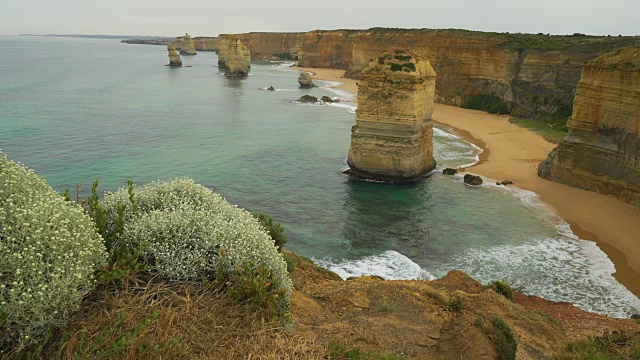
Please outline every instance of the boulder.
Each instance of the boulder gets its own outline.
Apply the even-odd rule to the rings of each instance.
[[[502,185],[508,185],[513,184],[513,181],[507,180],[505,180],[499,183]]]
[[[303,95],[298,101],[302,103],[314,103],[318,101],[318,98],[313,96],[307,95]]]
[[[321,101],[327,103],[332,103],[335,101],[332,99],[328,96],[322,96]]]
[[[311,87],[315,86],[310,75],[308,73],[304,72],[302,73],[301,73],[298,79],[298,83],[299,83],[301,87]]]
[[[271,87],[267,88],[268,91],[275,91],[275,88],[273,86],[269,86]]]
[[[458,171],[457,169],[451,168],[446,168],[443,170],[443,174],[446,175],[455,175]]]
[[[463,179],[464,183],[469,185],[478,186],[476,185],[481,185],[483,182],[482,178],[480,176],[476,176],[471,174],[466,174]]]
[[[178,67],[182,66],[182,61],[180,55],[176,52],[176,48],[170,43],[168,44],[167,45],[168,54],[170,61],[171,62],[167,65],[173,67]]]

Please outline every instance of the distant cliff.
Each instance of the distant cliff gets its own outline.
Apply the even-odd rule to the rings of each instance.
[[[573,112],[568,124],[569,134],[539,167],[538,174],[542,177],[574,186],[606,194],[640,207],[640,46],[631,46],[608,53],[589,62],[583,66],[581,79],[577,88]]]

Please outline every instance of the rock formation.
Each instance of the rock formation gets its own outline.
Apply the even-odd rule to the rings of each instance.
[[[581,79],[577,88],[572,115],[568,123],[569,133],[538,168],[538,173],[541,177],[573,186],[598,192],[640,206],[640,46],[636,45],[617,50],[596,58],[583,66]]]
[[[314,103],[318,102],[318,98],[310,95],[303,95],[298,101],[302,103]]]
[[[218,58],[218,67],[225,67],[225,75],[230,76],[242,76],[247,75],[251,65],[251,56],[248,49],[240,40],[236,35],[220,35],[220,46]]]
[[[168,54],[170,62],[168,66],[174,67],[178,67],[182,66],[182,61],[180,56],[176,51],[176,49],[170,42],[167,46]]]
[[[302,72],[299,77],[298,80],[299,85],[300,83],[300,87],[306,88],[315,86],[310,75],[308,73],[304,72]]]
[[[180,54],[183,55],[195,55],[197,54],[194,43],[189,34],[185,34],[184,38],[182,40],[182,44],[180,50]]]
[[[481,185],[483,182],[482,178],[479,176],[474,175],[470,174],[466,174],[465,176],[464,174],[463,180],[465,184],[472,185],[474,186]]]
[[[356,124],[352,129],[351,145],[348,156],[349,174],[358,177],[393,182],[402,182],[413,181],[435,168],[436,163],[433,157],[433,131],[431,119],[432,115],[436,74],[428,61],[404,50],[389,50],[374,58],[363,72],[358,91],[358,108],[356,112]]]

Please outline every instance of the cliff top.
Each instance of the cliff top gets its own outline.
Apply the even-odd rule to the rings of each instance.
[[[406,75],[418,77],[435,77],[436,75],[428,60],[423,59],[413,54],[409,50],[399,49],[392,49],[386,51],[373,60],[371,64],[364,70],[363,74],[374,74],[381,73],[390,74],[397,73],[398,76],[402,75]]]
[[[613,68],[632,70],[640,70],[640,45],[634,45],[615,50],[600,56],[588,62],[586,65],[591,66]]]

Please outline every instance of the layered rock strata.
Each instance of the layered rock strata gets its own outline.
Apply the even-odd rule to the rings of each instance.
[[[183,55],[195,55],[197,54],[194,43],[192,39],[188,33],[187,33],[182,40],[182,44],[180,48],[180,54]]]
[[[302,73],[301,73],[298,79],[298,84],[299,82],[300,87],[311,87],[315,86],[313,82],[312,78],[308,73],[304,72]]]
[[[358,108],[356,112],[356,124],[352,129],[351,145],[348,156],[349,174],[357,177],[390,182],[407,182],[416,180],[435,168],[436,163],[433,157],[433,137],[432,118],[436,74],[428,61],[404,50],[392,50],[383,53],[374,58],[363,72],[358,89]]]
[[[168,66],[174,67],[178,67],[182,66],[182,61],[180,56],[177,52],[175,47],[170,43],[167,46],[168,54],[170,62]]]
[[[251,56],[248,49],[240,40],[236,35],[222,35],[220,38],[220,47],[218,59],[218,67],[225,67],[225,75],[230,76],[243,76],[248,74],[250,68]]]
[[[568,123],[569,133],[538,168],[538,173],[541,177],[573,186],[598,192],[640,206],[640,46],[631,46],[608,53],[589,62],[583,66],[581,79],[577,88],[573,111]]]

